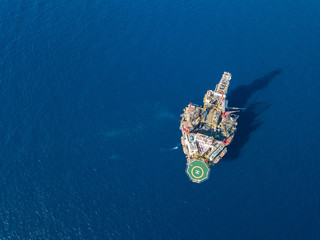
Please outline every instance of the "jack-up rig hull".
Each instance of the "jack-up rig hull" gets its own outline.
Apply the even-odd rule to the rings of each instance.
[[[184,109],[184,113],[181,116],[180,130],[182,131],[181,141],[187,160],[186,172],[192,182],[199,183],[209,178],[210,166],[216,164],[227,153],[227,147],[233,140],[237,125],[237,120],[239,116],[236,114],[240,110],[237,108],[228,108],[226,97],[231,78],[231,74],[225,71],[221,79],[214,90],[208,90],[203,100],[204,106],[202,107],[191,103]]]

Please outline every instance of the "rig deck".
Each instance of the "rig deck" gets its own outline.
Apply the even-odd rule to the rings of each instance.
[[[226,98],[227,91],[231,80],[231,74],[225,71],[221,79],[214,90],[208,90],[203,99],[204,106],[203,107],[190,103],[184,110],[184,112],[181,116],[180,130],[182,131],[181,143],[182,143],[184,153],[186,154],[187,164],[186,173],[193,182],[199,183],[209,178],[210,169],[209,166],[218,163],[221,158],[227,153],[227,147],[233,140],[237,125],[237,120],[239,115],[235,114],[240,110],[237,108],[228,108],[228,102]]]

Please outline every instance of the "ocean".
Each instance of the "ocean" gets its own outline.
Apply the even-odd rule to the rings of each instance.
[[[0,239],[60,239],[247,239],[320,239],[320,150],[319,145],[320,125],[319,96],[320,80],[320,1],[296,0],[286,2],[273,0],[251,1],[216,1],[174,0],[153,1],[139,0],[131,1],[19,0],[15,1],[1,0],[0,12]],[[211,168],[210,179],[200,184],[192,183],[185,174],[186,160],[180,145],[179,118],[189,101],[200,105],[207,90],[215,87],[224,71],[231,72],[232,78],[228,94],[230,106],[245,108],[240,114],[238,131],[224,158]]]

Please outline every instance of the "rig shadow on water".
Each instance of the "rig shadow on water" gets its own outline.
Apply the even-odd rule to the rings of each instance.
[[[282,72],[282,69],[278,69],[273,71],[262,77],[255,80],[250,84],[246,85],[242,85],[233,90],[229,95],[230,106],[245,107],[246,109],[241,112],[238,121],[237,133],[236,134],[234,140],[228,150],[228,152],[224,158],[226,160],[233,160],[237,159],[240,155],[241,148],[246,144],[250,137],[251,133],[259,128],[263,122],[257,119],[259,115],[268,109],[270,105],[264,102],[255,102],[248,104],[248,102],[252,96],[254,94],[258,91],[264,89],[276,76]]]

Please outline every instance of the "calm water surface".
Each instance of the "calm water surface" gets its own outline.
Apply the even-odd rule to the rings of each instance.
[[[319,118],[320,58],[320,3],[316,1],[209,1],[148,1],[56,0],[2,1],[0,12],[0,239],[241,239],[320,239],[320,209],[320,151],[318,147],[320,130]],[[231,106],[248,107],[239,118],[239,131],[224,160],[212,168],[210,179],[200,185],[190,182],[185,173],[185,158],[181,150],[169,151],[180,142],[179,115],[190,101],[200,104],[207,89],[214,88],[224,70],[233,74],[229,94]]]

